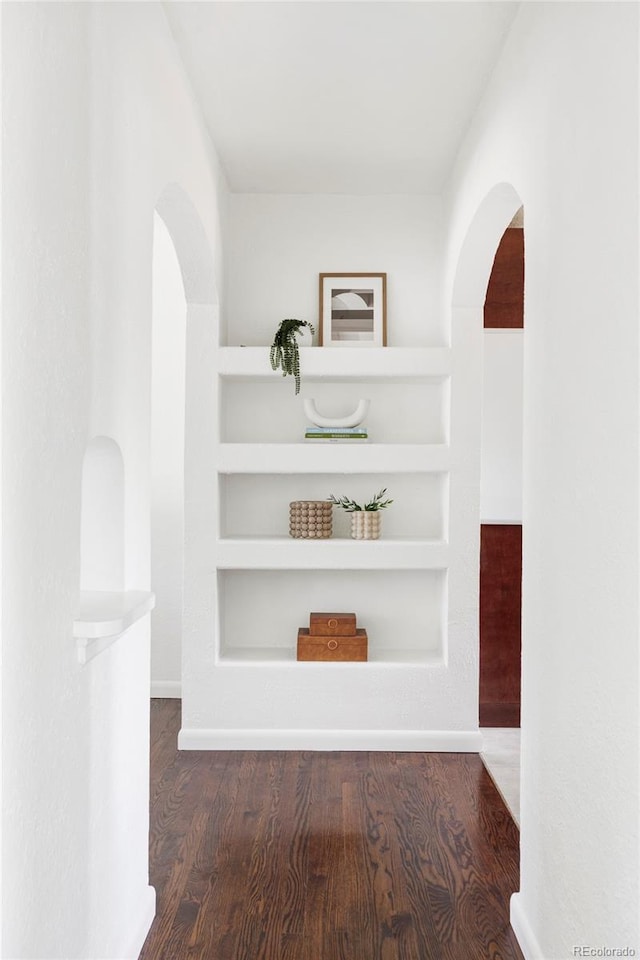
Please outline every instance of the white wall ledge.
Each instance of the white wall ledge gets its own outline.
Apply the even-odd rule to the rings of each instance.
[[[73,623],[73,635],[76,639],[79,663],[86,663],[109,646],[132,625],[150,612],[155,607],[155,595],[147,591],[110,592],[105,591],[81,591],[78,613]]]
[[[348,349],[335,349],[311,347],[300,347],[301,368],[305,379],[405,379],[440,379],[448,377],[451,371],[451,352],[449,348],[390,347],[378,348],[356,347]],[[254,347],[220,347],[217,354],[218,372],[222,377],[255,378],[265,380],[276,380],[282,375],[280,371],[273,371],[270,366],[268,346]]]
[[[392,469],[394,473],[443,472],[450,468],[450,453],[447,444],[392,444],[370,443],[360,446],[356,442],[343,445],[322,444],[306,444],[302,441],[298,443],[223,443],[218,446],[218,457],[217,468],[219,473],[266,473],[289,474],[312,473],[384,473]]]
[[[439,539],[397,538],[386,538],[368,541],[337,537],[316,540],[269,536],[263,537],[227,537],[219,539],[215,544],[216,566],[220,569],[382,569],[447,569],[449,560],[449,550],[447,542]]]

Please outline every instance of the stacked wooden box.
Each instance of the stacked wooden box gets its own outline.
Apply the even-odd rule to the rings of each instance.
[[[356,628],[356,613],[311,612],[310,617],[310,624],[308,628],[300,628],[298,632],[297,661],[333,661],[337,662],[354,661],[366,661],[368,657],[368,641],[366,629]]]

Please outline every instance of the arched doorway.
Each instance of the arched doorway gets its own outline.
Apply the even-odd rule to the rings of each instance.
[[[151,528],[151,577],[156,597],[156,606],[151,616],[151,688],[153,697],[180,697],[181,643],[183,620],[184,538],[184,466],[186,313],[187,307],[179,261],[169,232],[163,220],[155,212],[153,236],[152,309],[151,468],[150,474]]]
[[[490,385],[495,388],[491,402],[496,405],[495,415],[499,418],[509,400],[500,394],[511,391],[515,401],[508,410],[512,421],[488,424],[489,410],[484,410],[479,433],[485,432],[481,460],[482,468],[479,524],[483,521],[481,544],[479,619],[480,726],[491,712],[483,698],[498,701],[517,686],[518,699],[520,682],[520,560],[512,567],[513,556],[520,553],[522,477],[517,451],[513,452],[513,464],[505,461],[505,441],[512,442],[514,431],[521,446],[522,438],[522,354],[522,343],[502,343],[499,350],[489,349],[478,339],[485,362],[485,407],[488,395],[486,379],[489,375],[503,382]],[[522,207],[522,200],[510,184],[501,184],[493,188],[480,205],[468,229],[460,254],[454,284],[452,318],[455,336],[456,323],[472,322],[483,328],[486,337],[486,303],[497,252],[510,225]],[[519,817],[519,737],[504,733],[504,746],[496,735],[491,742],[485,737],[485,763],[515,816]],[[487,451],[486,444],[491,428],[512,434],[501,438],[495,449]],[[518,620],[516,624],[495,624],[491,620],[509,614]],[[495,633],[487,643],[487,621]],[[515,633],[518,645],[514,663],[513,639]],[[488,597],[494,606],[489,612],[486,608]],[[508,470],[513,474],[509,482],[504,482]],[[487,488],[493,479],[492,496]],[[510,717],[517,707],[512,701]]]
[[[204,584],[207,559],[215,534],[215,505],[210,494],[206,497],[208,471],[213,455],[214,420],[217,415],[217,400],[211,384],[218,341],[218,301],[213,261],[207,235],[191,200],[177,184],[169,184],[156,203],[154,236],[151,463],[152,494],[151,539],[152,584],[157,595],[157,613],[152,625],[152,696],[181,698],[185,653],[185,634],[191,629],[206,629],[208,617],[213,616],[209,594]]]
[[[520,679],[522,495],[523,371],[524,335],[524,215],[522,207],[508,226],[499,243],[490,276],[484,308],[480,502],[481,543],[480,581],[480,728],[520,728]],[[517,739],[505,733],[513,743]]]

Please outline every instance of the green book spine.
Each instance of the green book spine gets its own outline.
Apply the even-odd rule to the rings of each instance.
[[[318,433],[306,432],[305,437],[309,439],[368,439],[368,433]]]

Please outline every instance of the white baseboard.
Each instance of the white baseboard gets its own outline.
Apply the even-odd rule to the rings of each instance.
[[[537,940],[532,931],[523,909],[521,893],[517,892],[511,896],[510,903],[510,923],[525,959],[526,960],[545,960],[542,950]]]
[[[151,698],[172,699],[181,699],[181,681],[151,681]]]
[[[147,886],[141,905],[139,919],[128,942],[128,948],[123,954],[123,960],[137,960],[141,951],[156,914],[156,892],[154,886]]]
[[[178,749],[185,750],[306,750],[331,751],[336,750],[359,751],[368,750],[410,752],[479,752],[481,744],[481,734],[477,731],[356,730],[203,729],[181,728],[178,739]]]

